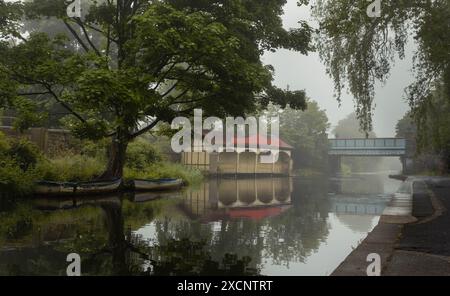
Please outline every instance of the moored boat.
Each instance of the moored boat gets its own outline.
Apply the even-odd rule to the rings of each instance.
[[[62,182],[44,181],[40,181],[36,183],[35,190],[35,194],[42,195],[64,195],[71,194],[75,193],[76,183],[70,182]]]
[[[101,194],[114,192],[118,190],[122,182],[122,178],[120,178],[113,180],[99,181],[81,182],[77,183],[75,191],[76,195],[91,194]]]
[[[134,190],[159,191],[164,190],[173,190],[178,189],[183,185],[183,181],[184,180],[180,179],[164,178],[166,179],[136,179],[131,181],[131,184]]]
[[[97,194],[102,194],[111,193],[117,191],[122,183],[122,179],[118,179],[103,181],[77,182],[63,182],[45,181],[41,181],[37,182],[34,191],[35,194],[41,196],[41,195],[50,196],[62,196],[66,195],[77,196]]]

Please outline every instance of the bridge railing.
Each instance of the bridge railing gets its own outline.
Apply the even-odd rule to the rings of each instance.
[[[402,138],[374,138],[370,139],[360,138],[353,139],[329,139],[330,145],[330,149],[334,150],[357,149],[365,149],[363,150],[372,149],[377,149],[375,150],[384,149],[397,149],[402,150],[406,149],[406,140]]]

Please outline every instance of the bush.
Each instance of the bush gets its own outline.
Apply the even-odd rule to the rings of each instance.
[[[133,142],[129,144],[127,151],[126,158],[126,167],[134,169],[143,169],[149,165],[162,161],[163,158],[159,150],[152,145],[151,143],[144,139],[138,139]]]
[[[4,134],[5,133],[0,132],[0,155],[4,154],[5,153],[9,150],[10,147],[9,142],[7,138]]]
[[[110,143],[110,139],[101,139],[103,140],[95,141],[85,140],[81,141],[80,145],[79,154],[103,160],[107,159],[106,158],[106,154]]]
[[[34,186],[34,181],[38,178],[38,174],[35,169],[30,167],[26,170],[23,170],[18,163],[14,160],[10,158],[5,158],[3,157],[0,162],[0,191],[17,195],[21,196],[26,195],[32,193]]]
[[[127,167],[124,170],[124,179],[148,179],[171,178],[178,178],[182,179],[188,184],[195,184],[201,182],[203,178],[203,176],[199,170],[193,168],[189,168],[180,164],[168,163],[164,162],[160,162],[148,166],[143,169],[135,169]]]
[[[83,181],[89,181],[99,176],[104,171],[105,167],[104,163],[99,159],[83,155],[67,155],[65,156],[59,157],[49,160],[45,160],[40,162],[37,167],[37,170],[42,179],[56,181],[70,181],[74,182]]]
[[[14,140],[11,141],[8,153],[11,158],[15,160],[22,170],[26,170],[31,167],[33,167],[37,164],[38,160],[42,159],[42,154],[39,149],[36,145],[24,139]]]
[[[3,133],[0,133],[0,190],[3,192],[21,196],[31,193],[34,187],[34,181],[39,177],[35,166],[42,157],[42,156],[37,147],[25,140],[8,139]]]

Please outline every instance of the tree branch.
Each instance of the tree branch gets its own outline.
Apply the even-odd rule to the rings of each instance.
[[[156,90],[160,85],[166,78],[168,74],[178,63],[179,62],[173,62],[173,63],[170,67],[162,76],[159,80],[156,85],[153,89],[154,90]],[[167,65],[166,63],[155,72],[155,76]]]
[[[87,46],[78,35],[76,32],[70,25],[66,20],[63,20],[64,23],[69,30],[72,34],[77,40],[86,52],[89,52],[89,48]]]
[[[76,21],[76,22],[81,28],[86,39],[90,45],[93,50],[95,51],[98,56],[102,56],[101,55],[99,51],[95,46],[91,40],[87,31],[81,19],[77,18]]]
[[[157,118],[153,120],[154,121],[142,129],[130,135],[129,138],[132,139],[137,137],[145,133],[150,130],[154,127],[156,126],[156,124],[161,120]]]
[[[85,123],[87,123],[87,121],[79,114],[74,110],[66,103],[60,99],[58,95],[54,92],[49,84],[44,82],[43,85],[58,103],[60,104],[68,111],[74,116],[82,122]]]

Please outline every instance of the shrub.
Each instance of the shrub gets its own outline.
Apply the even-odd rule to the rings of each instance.
[[[10,193],[21,196],[26,195],[32,193],[34,186],[34,181],[38,178],[38,174],[35,168],[30,167],[26,170],[23,170],[16,161],[10,158],[5,158],[3,157],[0,161],[0,191]]]
[[[138,139],[133,142],[129,144],[127,151],[126,158],[126,166],[133,169],[143,169],[149,165],[153,164],[157,162],[160,162],[163,158],[159,150],[152,145],[151,143],[144,139]]]
[[[0,133],[0,192],[22,196],[31,193],[34,187],[34,181],[39,177],[35,167],[42,156],[37,147],[25,140],[19,140],[9,139],[2,133]]]
[[[180,164],[169,163],[163,162],[159,162],[148,166],[143,169],[137,169],[126,167],[124,170],[124,179],[148,179],[171,178],[179,178],[189,184],[195,184],[200,182],[203,178],[202,173],[198,170],[194,168],[189,168]]]
[[[42,159],[42,154],[37,146],[27,140],[20,139],[18,140],[14,140],[10,141],[10,146],[8,152],[9,156],[16,161],[22,170],[27,170],[28,168],[33,167],[37,164],[38,160]]]
[[[42,179],[56,181],[70,181],[74,182],[81,181],[89,181],[99,176],[103,172],[105,167],[103,162],[99,159],[83,155],[68,155],[42,161],[38,164],[37,169]]]
[[[0,155],[4,154],[5,153],[9,150],[10,145],[8,140],[4,133],[0,132]]]
[[[83,140],[80,144],[79,154],[99,159],[104,160],[106,159],[107,147],[108,149],[110,143],[108,139],[104,139],[97,141]]]

